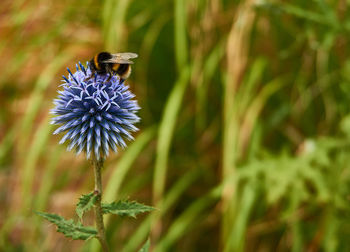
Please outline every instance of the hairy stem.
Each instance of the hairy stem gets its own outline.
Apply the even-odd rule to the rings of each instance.
[[[100,242],[104,252],[108,252],[109,250],[107,244],[103,220],[103,216],[101,204],[102,194],[102,185],[101,172],[103,165],[103,160],[96,160],[95,158],[91,161],[93,162],[95,179],[95,189],[94,193],[97,195],[97,199],[95,205],[95,220],[98,233],[97,237]]]

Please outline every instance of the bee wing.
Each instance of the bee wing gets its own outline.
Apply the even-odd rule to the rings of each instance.
[[[104,60],[103,63],[111,63],[128,64],[133,64],[133,62],[128,59],[136,58],[139,56],[135,53],[131,53],[127,52],[125,53],[120,53],[112,54],[112,58],[107,60]]]
[[[118,53],[112,54],[112,57],[114,58],[129,59],[136,58],[139,56],[135,53],[126,52],[124,53]]]
[[[112,58],[107,60],[102,61],[102,63],[112,63],[127,64],[131,64],[135,63],[131,61],[126,59],[116,58]]]

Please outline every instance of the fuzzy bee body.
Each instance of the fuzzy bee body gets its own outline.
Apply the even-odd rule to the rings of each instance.
[[[139,56],[135,53],[120,53],[112,54],[108,52],[100,52],[93,57],[90,61],[90,67],[92,72],[90,78],[96,73],[101,74],[109,74],[109,78],[106,80],[109,81],[113,75],[117,74],[121,79],[122,82],[129,77],[131,73],[131,65],[133,62],[129,59],[136,58]]]

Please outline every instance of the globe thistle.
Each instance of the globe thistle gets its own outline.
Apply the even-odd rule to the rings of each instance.
[[[52,119],[52,124],[62,125],[54,131],[54,134],[65,133],[59,144],[69,141],[68,150],[75,149],[76,153],[86,152],[87,159],[93,154],[98,161],[108,156],[109,152],[109,148],[116,152],[118,147],[126,148],[125,140],[134,140],[130,133],[139,130],[133,125],[141,120],[135,113],[140,109],[136,100],[132,100],[135,96],[118,76],[114,76],[107,81],[109,74],[95,74],[90,79],[91,73],[89,65],[85,68],[80,62],[74,75],[68,68],[69,73],[68,78],[63,75],[63,90],[58,91],[59,95],[54,101],[55,108],[50,112],[57,116]]]

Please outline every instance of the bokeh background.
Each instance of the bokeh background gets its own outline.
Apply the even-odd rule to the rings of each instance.
[[[131,51],[139,54],[128,83],[141,104],[139,131],[127,149],[111,155],[106,161],[103,177],[104,200],[131,199],[157,207],[155,213],[142,215],[135,219],[115,217],[106,218],[108,242],[114,251],[136,251],[149,236],[155,251],[350,251],[350,57],[350,2],[346,0],[281,1],[243,0],[155,0],[151,1],[111,0],[100,1],[86,0],[1,0],[0,12],[0,251],[99,251],[99,245],[93,240],[86,242],[68,240],[46,221],[35,215],[34,211],[54,212],[68,218],[75,218],[74,209],[79,196],[93,189],[93,171],[83,155],[78,156],[57,144],[61,136],[52,136],[49,111],[67,67],[73,69],[78,61],[85,62],[98,52],[104,50],[115,52]],[[87,216],[83,223],[93,225],[92,216]]]

